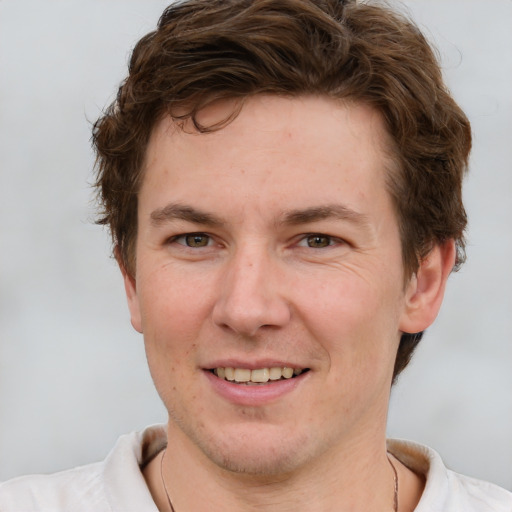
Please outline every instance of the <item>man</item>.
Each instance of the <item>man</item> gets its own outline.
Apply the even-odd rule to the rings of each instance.
[[[167,425],[122,438],[105,462],[46,477],[26,477],[0,486],[0,510],[12,510],[309,511],[512,511],[512,496],[506,490],[447,471],[436,452],[417,445],[384,439],[391,384],[407,364],[422,333],[437,317],[449,273],[464,261],[465,214],[460,191],[470,148],[470,124],[444,88],[437,62],[424,38],[412,24],[386,8],[336,0],[191,0],[173,5],[163,14],[157,30],[142,39],[133,52],[128,75],[115,102],[94,127],[102,218],[112,231],[116,257],[124,277],[133,328],[143,333],[152,377],[170,416]]]

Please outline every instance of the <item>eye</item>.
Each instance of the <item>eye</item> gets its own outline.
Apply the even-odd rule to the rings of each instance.
[[[211,237],[203,233],[190,233],[181,235],[172,238],[171,241],[188,247],[195,248],[205,247],[211,245]]]
[[[302,240],[300,240],[298,245],[300,246],[318,249],[321,249],[338,244],[342,241],[336,238],[327,235],[321,234],[310,234],[305,236]]]

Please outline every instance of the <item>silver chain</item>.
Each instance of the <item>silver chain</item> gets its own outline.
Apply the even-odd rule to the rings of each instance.
[[[397,471],[389,456],[387,457],[393,471],[394,477],[394,501],[393,512],[398,512],[398,476]],[[163,475],[163,462],[166,451],[165,448],[161,459],[160,468],[160,474],[163,488],[166,495],[171,512],[175,512],[174,508],[171,501],[165,482]]]

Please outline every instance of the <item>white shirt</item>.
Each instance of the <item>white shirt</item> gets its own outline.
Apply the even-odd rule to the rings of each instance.
[[[104,461],[49,475],[24,476],[0,484],[0,512],[159,512],[146,485],[140,467],[153,458],[166,445],[166,435],[164,426],[153,426],[143,431],[122,436]],[[438,454],[429,448],[411,442],[392,440],[387,442],[389,451],[402,462],[414,471],[426,475],[426,486],[415,512],[512,512],[512,493],[493,484],[460,475],[446,468]]]

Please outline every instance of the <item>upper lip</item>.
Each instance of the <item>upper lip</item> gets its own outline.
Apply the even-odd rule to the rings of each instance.
[[[244,361],[237,359],[224,359],[222,360],[218,360],[203,367],[206,370],[211,370],[217,368],[238,368],[254,370],[263,368],[282,367],[280,368],[287,367],[297,369],[305,369],[307,366],[288,361],[286,361],[275,359],[265,359],[254,361],[255,360],[248,361]]]

